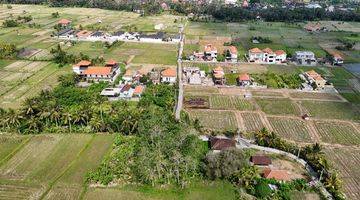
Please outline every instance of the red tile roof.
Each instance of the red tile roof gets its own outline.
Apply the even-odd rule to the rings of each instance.
[[[162,71],[161,74],[163,77],[176,77],[176,70],[171,68],[169,68],[167,69]]]
[[[286,181],[290,180],[290,178],[288,172],[285,170],[275,170],[268,168],[266,168],[263,173],[264,178],[270,179],[272,178],[276,180],[282,181]]]
[[[256,155],[251,157],[251,162],[255,165],[270,165],[272,163],[270,158],[268,156],[262,155]]]
[[[341,55],[337,53],[334,53],[333,56],[334,58],[339,59],[343,59]]]
[[[135,87],[134,94],[142,94],[143,90],[144,90],[144,86],[140,85],[139,85]]]
[[[222,67],[219,66],[215,68],[212,70],[216,73],[217,72],[223,72],[224,71]]]
[[[235,140],[228,139],[226,138],[220,138],[212,137],[210,140],[211,149],[214,150],[223,150],[237,146],[236,145]]]
[[[66,19],[62,19],[58,21],[58,24],[66,25],[70,23],[71,23],[71,21]]]
[[[75,35],[78,37],[83,37],[91,35],[92,32],[90,31],[84,30],[79,32]]]
[[[230,46],[229,51],[230,49],[230,53],[235,54],[239,53],[238,52],[237,48],[234,46]]]
[[[86,60],[81,60],[80,62],[75,65],[78,66],[90,66],[91,64],[91,62]]]
[[[211,45],[213,44],[209,44],[205,46],[205,52],[217,51],[217,48],[213,46]]]
[[[131,85],[129,84],[125,84],[127,85],[123,86],[120,92],[126,92],[130,90],[131,89]]]
[[[262,50],[264,53],[273,54],[274,53],[272,49],[268,48],[266,48]]]
[[[106,64],[107,65],[116,65],[117,63],[115,60],[111,59],[107,61]]]
[[[262,50],[261,50],[258,48],[254,48],[249,50],[251,54],[252,53],[263,53]]]
[[[239,81],[250,81],[251,79],[250,80],[250,75],[246,73],[244,74],[240,74],[238,78]]]
[[[277,50],[276,49],[275,54],[279,56],[279,55],[283,55],[287,53],[286,52],[282,50]]]
[[[111,74],[112,68],[110,67],[88,67],[84,72],[85,75],[107,75]]]

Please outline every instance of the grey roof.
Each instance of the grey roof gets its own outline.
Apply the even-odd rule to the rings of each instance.
[[[104,35],[104,33],[100,31],[95,31],[95,32],[90,35],[92,36],[99,37]]]
[[[122,31],[118,31],[114,33],[113,36],[120,36],[124,34],[126,32]]]

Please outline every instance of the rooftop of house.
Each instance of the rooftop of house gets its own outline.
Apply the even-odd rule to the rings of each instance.
[[[86,37],[92,34],[92,32],[91,31],[83,30],[79,32],[75,35],[78,37]]]
[[[238,80],[241,81],[250,81],[251,79],[249,74],[245,73],[244,74],[240,74],[238,77]]]
[[[264,178],[270,179],[272,178],[276,180],[282,181],[286,181],[290,180],[290,178],[288,172],[285,170],[279,170],[267,168],[265,170],[264,168],[263,174]]]
[[[58,24],[66,25],[70,23],[71,23],[71,21],[66,19],[62,19],[58,21]]]
[[[333,53],[335,54],[332,54],[335,59],[343,59],[341,55],[337,53]]]
[[[230,53],[234,54],[237,54],[238,52],[237,48],[235,46],[231,46],[229,47]]]
[[[272,49],[267,47],[268,48],[263,49],[262,52],[270,54],[273,54],[274,52]]]
[[[251,53],[263,53],[263,51],[258,48],[253,48],[248,51]]]
[[[170,68],[163,70],[161,73],[162,76],[165,77],[176,77],[176,69]]]
[[[105,96],[113,96],[117,94],[120,94],[120,88],[106,88],[103,90],[102,91],[100,95]]]
[[[223,68],[220,66],[219,66],[213,69],[214,74],[215,73],[222,72],[224,72]]]
[[[111,65],[112,66],[117,64],[117,62],[115,60],[111,59],[107,61],[106,64],[107,65]]]
[[[135,87],[134,93],[135,95],[142,94],[144,90],[145,87],[141,85],[139,85]]]
[[[96,66],[94,67],[88,67],[84,72],[85,75],[107,75],[111,74],[112,68],[110,67],[100,67]]]
[[[205,46],[205,52],[208,52],[217,51],[217,48],[211,44],[209,44]]]
[[[120,36],[124,34],[126,32],[122,31],[118,31],[114,33],[113,32],[113,36]]]
[[[276,49],[275,54],[279,56],[280,55],[284,55],[287,53],[285,51],[281,50],[277,50]]]
[[[251,157],[251,162],[255,165],[270,165],[272,163],[270,158],[268,156],[264,155],[256,155]]]
[[[304,54],[309,55],[313,55],[315,54],[311,51],[295,51],[295,54]]]
[[[210,137],[210,141],[211,149],[214,150],[223,150],[237,146],[236,145],[236,144],[235,140],[230,139],[226,138],[222,138],[212,137],[211,139]]]
[[[91,62],[86,60],[81,60],[80,62],[75,65],[78,66],[90,66],[91,64]]]
[[[104,36],[104,33],[100,31],[96,31],[92,33],[91,36],[95,37],[99,37]]]
[[[122,87],[120,92],[122,93],[125,92],[129,91],[131,89],[131,85],[129,84],[127,84]]]

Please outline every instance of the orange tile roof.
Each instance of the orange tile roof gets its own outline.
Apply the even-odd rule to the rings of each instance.
[[[264,53],[273,54],[274,53],[272,49],[268,48],[266,48],[262,50]]]
[[[58,21],[58,24],[66,25],[70,23],[71,23],[71,21],[66,19],[62,19]]]
[[[261,50],[258,48],[254,48],[249,50],[251,54],[252,53],[263,53],[262,50]]]
[[[341,55],[337,53],[335,53],[334,52],[333,57],[339,59],[343,59]]]
[[[91,62],[86,60],[81,60],[80,62],[75,65],[78,66],[90,66],[91,64]]]
[[[89,68],[84,71],[85,76],[86,75],[107,75],[111,74],[112,68],[110,67],[87,67]]]
[[[287,53],[286,52],[282,50],[277,50],[276,49],[275,54],[279,56],[279,55],[283,55]]]
[[[237,54],[238,52],[237,48],[234,46],[230,46],[230,48],[229,49],[232,54]]]
[[[211,45],[213,44],[209,44],[205,46],[205,52],[216,51],[217,51],[217,48],[213,46]]]
[[[84,30],[79,32],[75,35],[79,37],[88,36],[93,32],[90,31]]]
[[[176,70],[171,68],[169,68],[167,69],[162,71],[161,74],[162,76],[167,77],[176,77]]]
[[[285,181],[291,180],[290,179],[288,172],[285,170],[274,170],[269,168],[265,168],[267,169],[264,169],[264,178],[270,179],[272,178],[276,180]]]
[[[219,66],[214,69],[212,70],[215,72],[223,72],[224,71],[222,67]]]
[[[116,65],[117,63],[115,60],[111,59],[107,61],[106,64],[107,65]]]
[[[143,91],[144,87],[145,86],[140,85],[136,86],[134,90],[134,94],[141,94]]]
[[[240,74],[238,78],[240,81],[250,81],[250,75],[246,73],[244,74]]]

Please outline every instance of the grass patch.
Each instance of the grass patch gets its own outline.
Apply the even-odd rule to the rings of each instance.
[[[286,139],[294,141],[305,142],[311,142],[311,138],[309,134],[308,130],[304,121],[292,119],[282,118],[272,117],[268,117],[269,121],[275,132]]]
[[[324,142],[331,143],[335,143],[347,145],[356,145],[360,144],[360,133],[350,124],[343,122],[315,122],[315,126],[319,133],[322,141]]]

